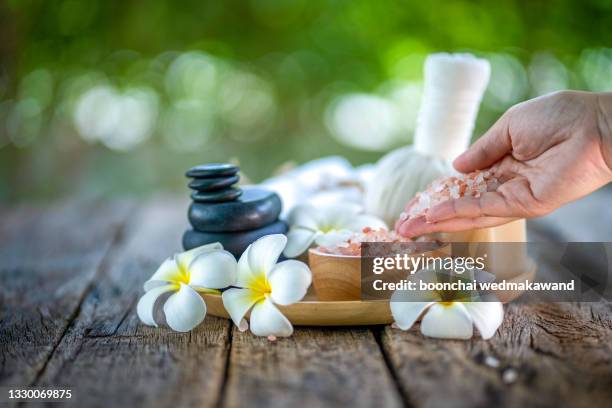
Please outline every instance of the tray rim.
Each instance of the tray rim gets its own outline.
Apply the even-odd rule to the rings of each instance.
[[[354,326],[388,324],[393,323],[389,302],[385,300],[372,300],[368,301],[354,300],[326,301],[312,300],[305,300],[286,306],[277,305],[280,311],[296,326]],[[230,318],[222,303],[221,294],[203,294],[210,315],[225,318]],[[246,317],[250,317],[248,312]]]
[[[351,326],[382,325],[391,324],[394,320],[391,314],[390,304],[389,300],[336,300],[332,301],[314,300],[309,299],[285,306],[276,305],[279,309],[289,320],[294,326]],[[208,315],[229,319],[229,315],[223,306],[221,294],[201,293],[207,305]],[[528,269],[511,280],[533,279],[538,268],[533,259],[528,257]],[[311,298],[317,295],[314,291],[314,286],[310,286],[307,296]],[[508,303],[521,295],[516,296],[505,300],[499,299],[504,304]],[[250,317],[250,311],[244,316]]]

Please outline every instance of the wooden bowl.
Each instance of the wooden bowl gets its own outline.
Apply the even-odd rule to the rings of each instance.
[[[530,264],[524,247],[516,245],[516,253],[505,251],[496,251],[495,244],[487,245],[487,243],[504,242],[526,242],[525,220],[518,220],[508,224],[496,227],[473,230],[465,232],[440,235],[442,242],[455,243],[474,243],[479,250],[473,253],[471,245],[465,248],[466,254],[459,253],[454,255],[475,256],[481,251],[488,252],[492,255],[486,263],[486,269],[496,274],[499,278],[511,280],[517,278],[532,277],[534,267]],[[318,299],[322,301],[352,301],[362,299],[361,280],[361,256],[342,255],[325,253],[313,248],[308,251],[308,263],[313,275],[313,283]],[[406,278],[406,271],[385,271],[386,277],[394,280]],[[440,256],[450,248],[443,247],[430,251],[431,256]],[[505,302],[519,295],[504,293]],[[367,292],[365,298],[370,298]],[[373,293],[373,298],[378,297]]]
[[[313,284],[318,299],[324,301],[342,301],[359,300],[361,296],[361,256],[340,255],[325,253],[313,248],[308,251],[309,266],[312,272]]]
[[[375,290],[369,284],[370,280],[379,279],[378,275],[369,275],[363,278],[361,272],[362,256],[332,254],[320,251],[316,247],[308,250],[308,263],[312,273],[313,283],[318,299],[325,301],[337,301],[372,300],[381,299],[382,293]],[[385,269],[385,280],[397,282],[407,277],[408,271],[401,269]],[[436,257],[448,255],[449,246],[443,245],[432,250],[417,253],[418,256],[422,255]],[[362,290],[362,282],[366,282],[366,289]]]

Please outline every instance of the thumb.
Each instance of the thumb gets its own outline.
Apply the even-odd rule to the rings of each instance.
[[[509,130],[510,115],[507,111],[485,134],[463,153],[454,160],[453,165],[459,172],[466,173],[489,167],[502,158],[512,150],[512,145]]]

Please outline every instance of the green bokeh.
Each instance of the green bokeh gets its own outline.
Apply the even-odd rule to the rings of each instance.
[[[260,181],[288,160],[298,163],[326,155],[341,154],[356,164],[376,161],[384,151],[364,151],[337,141],[325,124],[326,113],[338,97],[351,93],[380,94],[390,82],[422,80],[422,62],[430,51],[468,51],[491,59],[496,77],[514,82],[493,84],[481,108],[475,135],[481,134],[509,105],[559,86],[596,91],[612,91],[612,1],[390,1],[276,0],[172,1],[166,0],[74,1],[13,0],[0,4],[0,200],[48,199],[75,192],[97,194],[147,194],[165,189],[185,193],[184,169],[201,162],[237,160],[251,180]],[[149,138],[126,151],[119,151],[99,142],[84,141],[74,123],[73,116],[78,97],[95,85],[110,87],[118,96],[135,89],[150,91],[157,115]],[[187,81],[168,79],[170,66],[187,54]],[[215,80],[206,77],[206,58],[213,60]],[[411,141],[410,132],[387,148]],[[534,81],[534,72],[543,72],[545,82]],[[234,96],[246,90],[241,100]]]

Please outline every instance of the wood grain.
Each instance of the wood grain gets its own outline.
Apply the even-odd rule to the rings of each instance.
[[[122,244],[110,253],[103,273],[97,278],[85,299],[78,315],[58,347],[37,384],[42,386],[62,384],[74,387],[74,405],[92,407],[123,406],[172,407],[191,406],[212,406],[218,400],[223,381],[228,349],[229,324],[227,320],[210,317],[190,333],[175,333],[166,328],[152,328],[141,325],[135,313],[135,304],[142,291],[142,284],[156,269],[163,259],[179,249],[181,232],[185,227],[185,202],[161,198],[153,201],[135,212],[126,228]]]
[[[71,201],[44,208],[25,206],[0,210],[0,385],[72,386],[75,406],[185,407],[198,406],[391,406],[437,407],[442,406],[607,406],[612,397],[612,306],[607,302],[583,304],[507,304],[505,321],[492,340],[453,341],[425,339],[416,328],[405,333],[389,327],[335,328],[297,327],[293,337],[273,342],[237,331],[227,320],[208,316],[203,324],[190,333],[174,333],[165,328],[151,328],[141,325],[135,313],[135,305],[142,292],[142,284],[166,256],[179,249],[181,232],[186,226],[187,200],[159,196],[138,207],[126,202]],[[596,228],[595,237],[610,236],[609,223],[587,224],[591,214],[583,210],[564,214],[577,229],[559,227],[560,219],[547,217],[531,223],[532,231],[543,239],[566,241],[588,236],[588,228]],[[597,207],[605,210],[611,189],[596,193]]]
[[[308,251],[308,263],[311,269],[313,280],[312,284],[316,291],[318,299],[325,301],[353,301],[361,299],[361,256],[338,256],[331,254],[321,252],[315,248]]]
[[[249,333],[242,333],[234,329],[229,371],[224,405],[230,407],[248,406],[265,407],[307,406],[312,407],[332,406],[345,407],[369,407],[373,406],[390,407],[402,406],[403,402],[384,360],[378,345],[371,331],[366,329],[297,328],[292,337],[270,342],[265,338],[258,338]]]
[[[28,385],[36,379],[76,313],[85,292],[97,273],[104,258],[115,240],[131,206],[127,202],[100,203],[79,200],[61,203],[45,209],[26,206],[3,210],[0,216],[0,353],[0,385]]]
[[[448,341],[423,338],[417,327],[406,333],[387,327],[381,340],[385,351],[389,356],[392,366],[412,404],[421,407],[433,407],[450,405],[461,407],[486,406],[598,406],[608,404],[612,397],[612,325],[610,307],[599,304],[578,305],[557,303],[541,305],[526,304],[506,306],[506,319],[492,340]],[[486,363],[492,358],[499,362],[499,367],[492,367]],[[509,381],[514,373],[517,379]]]

